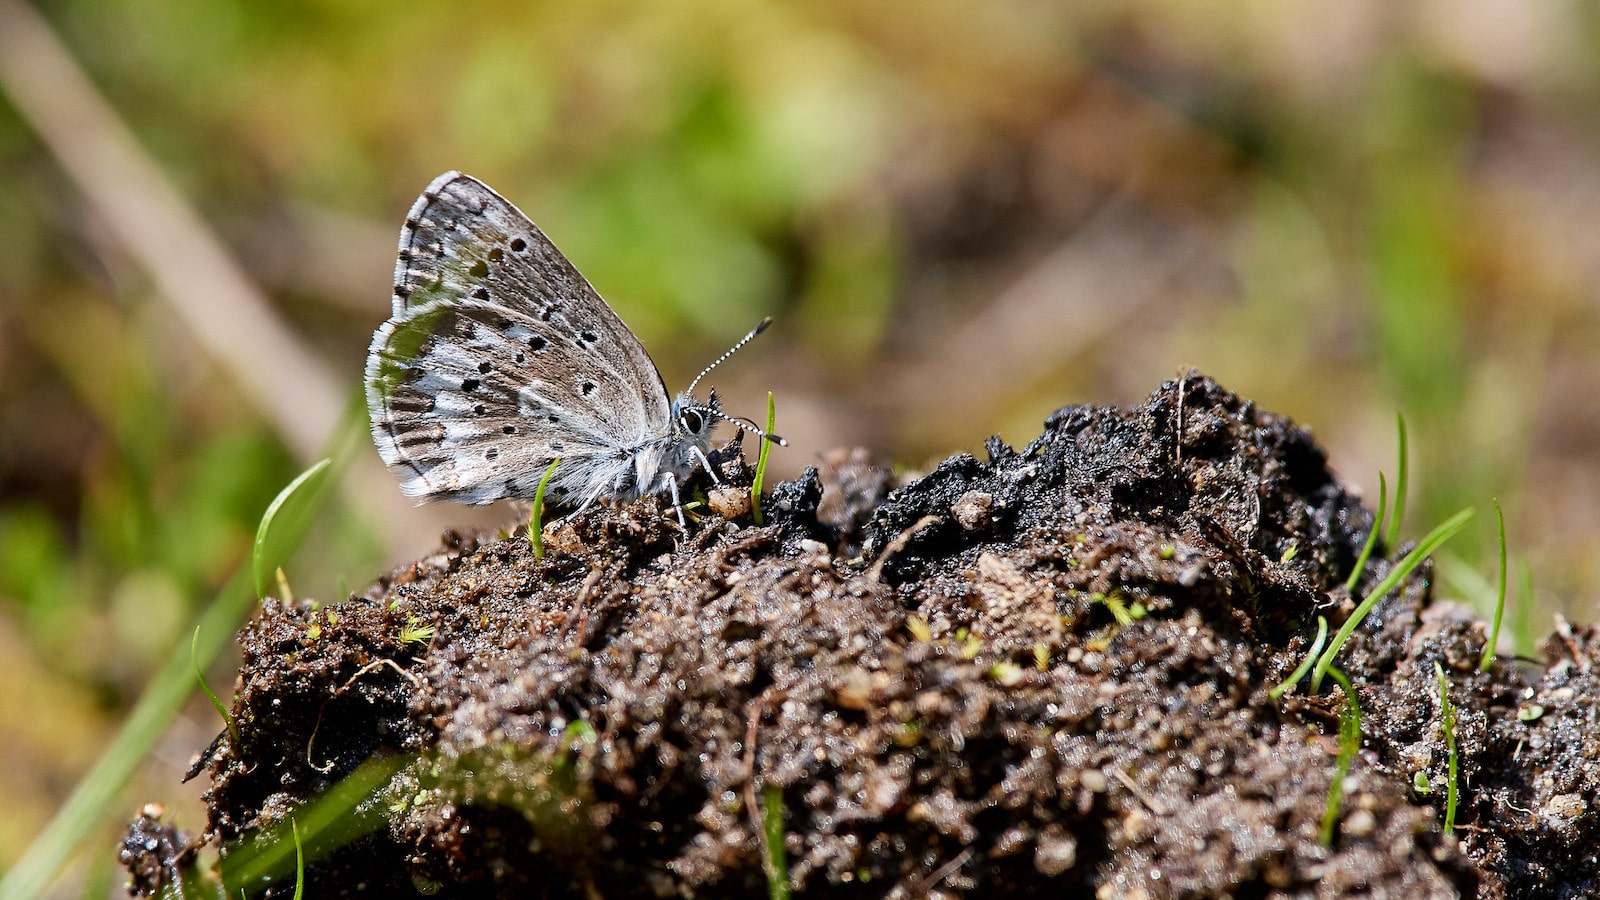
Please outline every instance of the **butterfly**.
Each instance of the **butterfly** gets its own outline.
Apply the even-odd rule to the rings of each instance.
[[[546,468],[556,462],[545,496],[581,511],[600,499],[627,500],[668,491],[683,522],[680,483],[702,466],[716,480],[707,452],[716,426],[725,421],[780,445],[787,443],[745,419],[725,414],[713,389],[704,403],[693,396],[700,379],[771,324],[766,318],[671,400],[659,371],[637,337],[539,228],[511,203],[476,178],[453,171],[437,177],[415,201],[400,233],[390,317],[374,333],[365,370],[366,396],[376,448],[407,496],[475,504],[534,497]]]

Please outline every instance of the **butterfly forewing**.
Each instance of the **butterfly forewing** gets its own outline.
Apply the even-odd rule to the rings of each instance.
[[[414,204],[401,234],[394,292],[394,316],[375,333],[365,379],[375,441],[408,495],[480,503],[508,497],[531,497],[544,468],[558,455],[564,460],[554,484],[558,495],[581,487],[619,451],[670,434],[670,403],[657,370],[637,339],[552,243],[519,210],[482,183],[455,172],[436,179]]]

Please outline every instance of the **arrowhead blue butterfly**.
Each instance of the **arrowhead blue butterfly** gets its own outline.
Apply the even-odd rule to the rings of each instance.
[[[704,403],[693,396],[700,379],[771,324],[765,319],[673,399],[642,343],[529,217],[482,182],[456,171],[437,177],[413,204],[400,235],[390,318],[374,333],[365,370],[366,396],[376,448],[407,496],[481,504],[507,498],[532,499],[544,470],[560,458],[546,496],[580,510],[601,499],[626,500],[667,491],[683,522],[678,486],[701,466],[716,479],[707,454],[714,429],[724,421],[782,446],[786,442],[743,419],[725,414],[713,389]]]

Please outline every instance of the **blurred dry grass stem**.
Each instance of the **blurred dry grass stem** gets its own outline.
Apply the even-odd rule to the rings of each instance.
[[[143,150],[41,16],[20,0],[0,0],[0,85],[121,242],[138,259],[199,343],[224,367],[278,431],[301,463],[314,460],[340,418],[347,391],[317,357],[283,324],[226,249]]]
[[[23,0],[0,0],[0,86],[112,231],[142,265],[203,350],[220,365],[270,423],[299,462],[306,463],[322,454],[338,429],[350,391],[281,318],[215,234],[174,187],[103,98],[46,21]],[[422,520],[424,533],[442,528],[442,514],[414,515],[372,453],[357,452],[340,484],[357,508],[372,510],[371,521],[391,547],[412,541],[418,532],[400,524]]]

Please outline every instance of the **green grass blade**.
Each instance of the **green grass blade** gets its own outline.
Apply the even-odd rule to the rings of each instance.
[[[1340,717],[1340,739],[1334,777],[1330,785],[1324,816],[1321,825],[1320,841],[1325,846],[1331,846],[1341,806],[1344,783],[1348,776],[1361,742],[1360,709],[1353,687],[1347,678],[1338,669],[1329,669],[1329,673],[1341,687],[1346,695],[1347,703]]]
[[[1290,688],[1301,680],[1310,670],[1322,649],[1327,636],[1328,623],[1326,617],[1319,615],[1317,636],[1308,651],[1305,657],[1290,676],[1269,692],[1270,699],[1276,701]]]
[[[77,896],[83,900],[104,900],[122,895],[118,885],[119,875],[125,874],[111,854],[99,854],[87,864],[82,886]],[[191,886],[190,882],[199,879],[182,879],[179,891],[167,891],[175,895],[171,900],[201,900],[219,900],[219,894]],[[164,897],[160,900],[169,900]]]
[[[1431,553],[1460,530],[1474,516],[1474,510],[1469,508],[1459,512],[1425,536],[1417,546],[1393,567],[1389,573],[1366,597],[1341,627],[1333,640],[1320,657],[1313,674],[1312,691],[1317,691],[1334,658],[1354,631],[1379,600],[1395,587]]]
[[[258,530],[250,572],[241,567],[199,616],[187,660],[178,652],[168,654],[166,663],[153,677],[112,742],[17,863],[0,882],[0,900],[23,900],[41,895],[63,861],[108,810],[116,810],[115,798],[192,690],[194,670],[204,668],[233,637],[237,624],[247,616],[261,594],[257,587],[276,572],[278,563],[294,549],[320,502],[330,462],[323,459],[296,479],[270,505]]]
[[[542,539],[542,517],[544,509],[544,496],[549,482],[557,466],[561,461],[560,457],[556,457],[549,465],[537,486],[528,531],[529,540],[536,558],[542,558],[544,554],[544,547]]]
[[[297,821],[291,818],[291,825],[296,861],[296,879],[293,900],[302,900],[305,878],[305,856]]]
[[[27,900],[44,895],[60,864],[103,817],[123,814],[116,796],[167,727],[193,687],[192,663],[207,665],[233,636],[237,623],[243,620],[256,601],[249,576],[242,566],[200,617],[190,659],[179,652],[168,653],[167,662],[150,682],[112,742],[0,884],[0,900]]]
[[[1536,597],[1533,571],[1531,565],[1525,560],[1519,560],[1518,571],[1518,595],[1519,602],[1513,624],[1513,643],[1517,653],[1526,655],[1534,653],[1539,637],[1536,633]]]
[[[1393,514],[1390,520],[1385,542],[1386,547],[1392,551],[1397,546],[1405,510],[1408,479],[1408,451],[1407,432],[1403,415],[1397,413],[1398,449],[1398,473],[1394,501]]]
[[[760,506],[760,500],[772,441],[762,437],[760,443],[756,468],[750,490],[753,522],[758,526],[763,525],[763,518]],[[772,434],[775,430],[775,402],[773,393],[768,391],[768,413],[766,425],[766,434]]]
[[[765,784],[762,789],[763,822],[764,840],[766,852],[765,869],[767,875],[769,900],[790,900],[789,876],[784,845],[783,810],[782,788],[774,784]]]
[[[1480,663],[1480,671],[1487,671],[1492,664],[1501,628],[1507,589],[1507,549],[1504,519],[1502,509],[1496,497],[1494,504],[1496,513],[1499,547],[1498,587],[1496,604],[1490,633]]]
[[[1439,567],[1440,580],[1442,589],[1458,597],[1476,612],[1487,618],[1493,613],[1495,590],[1493,585],[1469,563],[1445,549],[1434,554],[1434,558]]]
[[[1380,490],[1377,514],[1368,537],[1346,583],[1346,590],[1353,594],[1374,548],[1379,535],[1383,529],[1387,506],[1387,489],[1385,475],[1380,471]]]
[[[303,472],[279,493],[266,510],[258,527],[252,554],[252,567],[257,597],[266,597],[271,590],[275,574],[302,540],[328,483],[331,460],[324,458]]]
[[[415,757],[397,754],[370,758],[345,777],[295,810],[294,817],[239,845],[221,860],[222,878],[227,895],[234,896],[242,889],[259,889],[284,879],[303,865],[292,858],[317,859],[384,826],[387,814],[382,805],[367,802]],[[302,835],[307,847],[302,849],[294,838],[297,832]]]
[[[239,742],[239,737],[236,724],[229,710],[220,700],[210,687],[205,677],[203,669],[198,660],[198,645],[200,630],[198,625],[194,632],[191,642],[191,662],[193,666],[195,678],[206,695],[225,723],[230,737],[236,748]]]
[[[1435,669],[1440,691],[1441,717],[1441,725],[1447,744],[1448,755],[1446,809],[1443,830],[1447,836],[1453,832],[1458,798],[1458,750],[1455,736],[1456,712],[1448,697],[1448,681],[1440,664],[1435,662]]]

